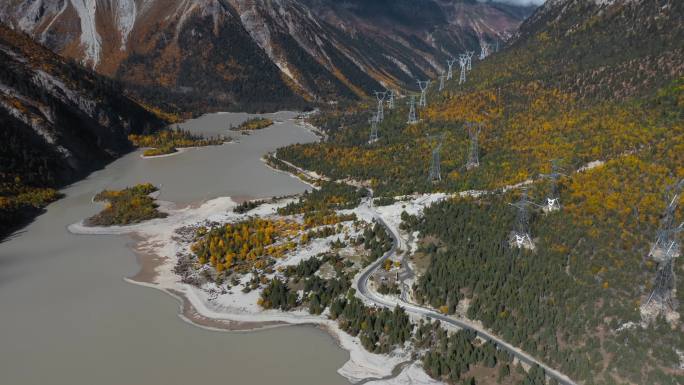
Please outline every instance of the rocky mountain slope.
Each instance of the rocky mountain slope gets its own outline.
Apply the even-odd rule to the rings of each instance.
[[[479,41],[504,40],[531,11],[532,7],[516,7],[497,3],[457,0],[344,1],[319,0],[7,0],[0,7],[0,20],[28,33],[60,54],[82,61],[99,72],[120,79],[145,98],[154,102],[174,104],[188,110],[208,110],[217,108],[250,109],[301,107],[306,101],[361,97],[386,85],[415,87],[415,78],[435,77],[449,53],[478,47]]]
[[[0,127],[0,235],[19,220],[34,212],[58,196],[53,189],[80,177],[131,149],[126,135],[133,132],[140,132],[160,126],[162,121],[135,102],[124,96],[118,84],[73,63],[66,63],[57,55],[36,43],[28,36],[0,26]]]

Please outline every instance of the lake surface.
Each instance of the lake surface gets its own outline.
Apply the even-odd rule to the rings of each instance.
[[[259,160],[263,154],[286,144],[316,140],[313,134],[291,122],[294,113],[277,113],[269,116],[286,122],[247,136],[232,133],[240,142],[209,148],[195,149],[170,157],[142,160],[139,151],[126,156],[64,190],[65,198],[49,206],[47,212],[30,225],[0,245],[0,383],[14,385],[59,384],[72,385],[141,384],[187,385],[193,383],[219,384],[340,385],[349,383],[335,372],[348,358],[348,353],[338,348],[330,336],[314,327],[296,326],[244,333],[209,331],[186,323],[178,317],[179,305],[175,299],[160,291],[126,283],[122,277],[136,275],[138,268],[135,256],[126,245],[132,241],[128,237],[71,235],[65,227],[96,213],[99,207],[91,202],[93,195],[105,188],[120,188],[142,182],[150,182],[162,186],[161,199],[182,203],[193,203],[220,196],[268,197],[303,192],[307,186],[289,175],[272,171]],[[226,128],[247,119],[248,114],[211,114],[181,125],[195,132],[228,135]]]

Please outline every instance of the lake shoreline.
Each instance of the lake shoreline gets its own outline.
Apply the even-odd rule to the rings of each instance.
[[[248,332],[295,325],[308,325],[315,326],[329,334],[340,348],[349,352],[349,359],[337,372],[352,383],[387,378],[392,375],[394,368],[407,360],[410,355],[404,351],[397,351],[390,355],[380,355],[368,352],[355,337],[349,335],[338,327],[337,323],[323,315],[311,315],[305,311],[283,312],[279,310],[263,310],[256,303],[256,296],[238,294],[235,305],[231,307],[222,306],[214,303],[204,290],[182,282],[175,272],[176,256],[186,251],[183,244],[175,240],[178,236],[176,230],[180,228],[190,231],[195,226],[209,222],[223,222],[243,216],[231,212],[238,203],[230,197],[220,197],[205,202],[177,207],[172,203],[161,201],[160,205],[170,216],[125,226],[96,227],[86,226],[81,222],[68,226],[69,232],[80,235],[125,235],[133,239],[129,246],[135,253],[140,269],[134,276],[123,278],[126,282],[145,287],[157,289],[175,298],[179,305],[179,317],[192,325],[209,330],[233,332]],[[285,198],[273,203],[264,204],[259,208],[266,212],[289,202],[292,198]]]
[[[221,308],[212,303],[202,289],[183,283],[174,270],[178,256],[188,250],[181,250],[176,238],[176,230],[210,222],[223,222],[228,212],[243,202],[262,199],[244,195],[237,195],[233,197],[222,197],[181,205],[166,201],[158,201],[161,210],[170,216],[140,223],[123,226],[97,227],[85,226],[83,222],[73,224],[68,227],[70,233],[84,235],[127,235],[132,241],[126,245],[135,253],[139,271],[123,280],[129,283],[162,291],[176,300],[179,306],[178,315],[182,320],[197,327],[214,331],[249,332],[295,325],[314,326],[324,331],[334,339],[337,346],[350,354],[348,360],[337,372],[352,383],[367,382],[381,379],[386,380],[398,375],[397,368],[408,360],[407,351],[397,352],[391,355],[379,355],[367,352],[358,339],[341,330],[335,321],[328,319],[326,315],[310,315],[307,311],[285,312],[277,310],[264,310],[256,305],[256,298],[247,297],[238,301],[237,308]],[[261,157],[263,164],[274,173],[286,173],[289,177],[302,181],[297,175],[273,167]],[[272,202],[288,202],[292,198],[264,198]],[[309,126],[297,121],[297,125],[312,133],[317,133]],[[317,188],[313,184],[304,182],[312,188]],[[275,204],[267,203],[263,207]]]

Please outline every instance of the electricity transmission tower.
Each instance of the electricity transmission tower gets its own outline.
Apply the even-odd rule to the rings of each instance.
[[[530,226],[529,222],[530,220],[529,206],[534,204],[528,200],[527,190],[523,188],[521,195],[520,200],[515,203],[511,203],[517,210],[516,224],[511,236],[511,244],[519,248],[534,249],[534,244],[531,237]]]
[[[653,302],[655,304],[661,309],[674,310],[673,291],[675,284],[675,279],[673,265],[673,258],[671,257],[666,260],[658,264],[658,268],[656,272],[656,276],[654,280],[654,288],[645,306],[647,306]]]
[[[668,188],[666,192],[666,196],[668,203],[663,216],[660,227],[657,233],[657,240],[648,255],[658,263],[656,274],[654,281],[654,288],[645,305],[648,306],[653,303],[658,311],[662,310],[669,311],[674,310],[674,306],[673,291],[675,287],[674,263],[674,259],[680,255],[680,245],[677,239],[678,234],[684,231],[684,221],[677,226],[675,222],[675,216],[681,194],[684,189],[684,178],[679,183]]]
[[[479,167],[479,135],[481,131],[482,127],[482,123],[466,122],[466,125],[470,140],[470,147],[468,160],[466,164],[466,169],[469,170]]]
[[[442,73],[439,77],[439,82],[440,80],[439,87],[439,91],[443,91],[445,86],[445,81],[448,75],[446,75]]]
[[[418,123],[418,121],[416,115],[416,96],[414,95],[410,95],[409,101],[408,103],[410,107],[409,111],[409,115],[407,123],[410,124],[414,124]]]
[[[466,51],[465,55],[467,56],[467,69],[468,71],[472,70],[472,58],[475,52],[476,51]]]
[[[466,82],[466,67],[469,59],[468,58],[467,54],[463,54],[459,55],[459,63],[461,71],[460,72],[459,84],[462,84]]]
[[[378,140],[378,124],[377,115],[375,115],[369,119],[369,123],[371,124],[371,129],[369,143],[370,145]]]
[[[445,133],[440,136],[436,136],[430,137],[430,139],[439,138],[439,141],[436,147],[432,150],[432,154],[431,165],[430,165],[428,181],[435,183],[436,182],[441,181],[441,169],[440,162],[441,164],[440,156],[440,152],[444,141]]]
[[[675,216],[681,194],[684,189],[684,178],[680,182],[667,188],[665,195],[668,204],[662,217],[660,226],[657,232],[657,236],[656,241],[649,253],[650,257],[660,262],[668,255],[668,252],[674,253],[678,255],[680,245],[677,241],[677,234],[684,231],[684,222],[677,227],[675,221]]]
[[[566,176],[561,171],[558,160],[552,160],[552,166],[551,173],[547,174],[541,174],[541,177],[551,180],[551,191],[549,195],[546,199],[546,203],[543,207],[544,212],[550,212],[557,211],[561,209],[559,189],[558,188],[558,181],[561,176]]]
[[[484,60],[489,54],[490,44],[484,41],[483,40],[480,44],[481,47],[480,60]]]
[[[453,76],[453,70],[452,72],[453,66],[457,60],[455,58],[451,57],[448,59],[447,60],[448,70],[446,79],[449,80],[451,80]]]
[[[384,101],[386,97],[387,92],[380,92],[376,91],[375,93],[378,103],[376,118],[378,122],[382,122],[384,119]]]
[[[394,90],[391,90],[391,89],[387,91],[388,97],[389,95],[388,102],[388,109],[393,110],[395,106],[395,94]]]
[[[420,100],[419,103],[419,107],[427,107],[427,90],[430,84],[430,80],[424,81],[422,81],[418,80],[417,82],[420,88],[421,92]]]

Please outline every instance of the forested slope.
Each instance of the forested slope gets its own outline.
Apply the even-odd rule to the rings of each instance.
[[[379,126],[379,141],[368,145],[370,102],[328,111],[314,121],[329,132],[330,141],[319,145],[296,145],[280,150],[278,156],[303,167],[337,178],[351,177],[368,182],[380,196],[432,191],[492,190],[495,194],[446,201],[428,210],[423,219],[414,218],[405,225],[408,231],[420,231],[424,241],[421,253],[432,261],[414,288],[417,300],[452,313],[460,305],[471,318],[583,384],[680,384],[684,379],[679,353],[684,352],[682,313],[682,280],[677,278],[673,310],[642,311],[653,288],[658,263],[648,257],[666,202],[665,188],[684,177],[684,75],[683,2],[642,0],[604,2],[557,0],[548,2],[524,24],[518,37],[504,51],[474,63],[465,85],[458,85],[458,75],[439,93],[434,83],[428,95],[428,107],[419,110],[420,124],[407,125],[408,109],[401,100]],[[521,197],[519,188],[500,190],[506,186],[528,183],[530,200],[542,206],[552,187],[540,174],[549,173],[554,158],[563,170],[559,185],[562,210],[548,213],[531,205],[531,233],[535,250],[517,249],[509,241],[516,222],[515,208],[509,205]],[[482,123],[479,145],[480,167],[466,169],[470,145],[465,122]],[[446,133],[441,155],[441,181],[432,182],[427,179],[435,141],[429,136]],[[674,275],[684,275],[681,258],[675,258]],[[675,215],[677,224],[684,220],[681,208]]]
[[[0,144],[0,235],[38,212],[44,205],[57,198],[55,189],[80,177],[112,160],[131,149],[126,135],[156,128],[164,124],[159,118],[122,94],[121,88],[115,83],[72,63],[67,63],[45,48],[37,44],[27,36],[0,25]]]

